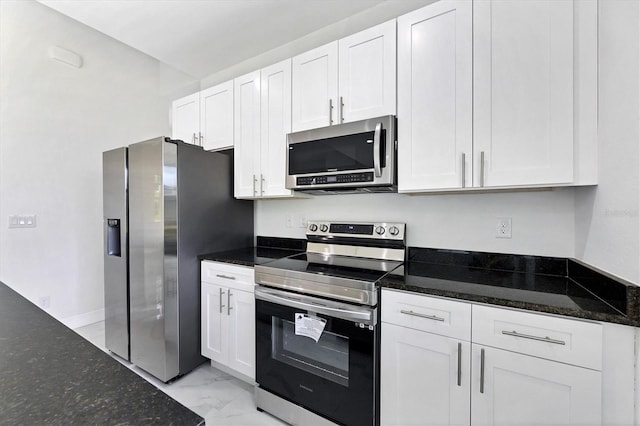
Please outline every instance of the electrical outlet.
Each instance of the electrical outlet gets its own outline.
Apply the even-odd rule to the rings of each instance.
[[[293,219],[293,215],[288,214],[286,217],[286,228],[292,228],[294,220]]]
[[[308,223],[307,219],[305,215],[301,215],[299,219],[300,219],[299,222],[298,227],[307,229],[306,228],[308,224]]]
[[[512,217],[498,217],[497,219],[496,238],[508,238],[508,239],[512,238]]]

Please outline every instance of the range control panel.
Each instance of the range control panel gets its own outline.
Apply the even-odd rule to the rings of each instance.
[[[402,241],[405,237],[405,224],[392,222],[339,222],[317,221],[313,220],[308,222],[307,231],[307,235],[332,237],[331,236],[367,238],[377,239],[394,240]]]

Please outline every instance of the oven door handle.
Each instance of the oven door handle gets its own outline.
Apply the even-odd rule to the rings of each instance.
[[[333,302],[322,299],[318,299],[322,305],[314,303],[306,303],[295,297],[289,297],[276,290],[266,290],[258,287],[254,290],[256,299],[271,302],[290,307],[303,309],[317,313],[333,317],[347,320],[351,320],[355,322],[361,322],[370,325],[375,325],[375,309],[364,308],[360,310],[345,309],[343,304],[339,303],[335,305],[341,307],[333,307]],[[317,300],[314,298],[301,296],[308,300]]]

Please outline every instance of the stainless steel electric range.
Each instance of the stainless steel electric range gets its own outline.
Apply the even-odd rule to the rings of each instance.
[[[400,223],[357,223],[310,221],[307,230],[307,249],[305,253],[255,266],[256,291],[256,401],[258,409],[266,411],[292,424],[319,424],[378,425],[379,396],[377,392],[379,372],[378,282],[388,274],[401,273],[405,255],[405,225]]]

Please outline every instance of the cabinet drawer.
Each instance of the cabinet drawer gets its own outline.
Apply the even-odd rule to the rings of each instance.
[[[254,273],[254,268],[217,262],[207,261],[201,261],[201,282],[216,284],[240,290],[253,292],[255,284]]]
[[[555,317],[551,316],[513,310],[473,305],[473,325],[472,330],[474,343],[500,348],[529,355],[598,370],[602,368],[602,326],[597,323]]]
[[[383,289],[382,294],[381,308],[382,322],[390,323],[415,329],[434,333],[463,340],[470,340],[471,334],[471,305],[467,303],[404,292]]]

